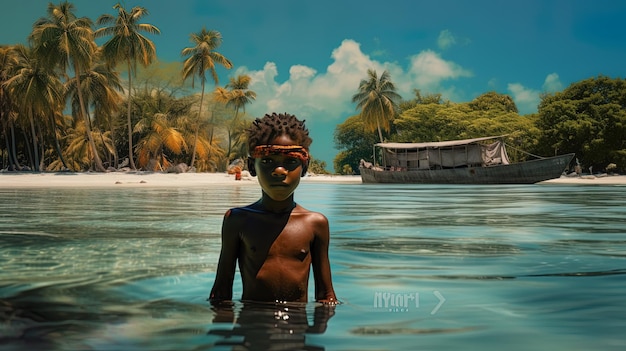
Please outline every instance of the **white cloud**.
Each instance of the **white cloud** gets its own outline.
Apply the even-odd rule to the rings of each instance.
[[[285,112],[292,113],[302,119],[306,119],[315,142],[312,146],[312,154],[332,153],[326,161],[331,163],[334,156],[332,136],[336,124],[341,123],[345,118],[358,113],[351,97],[356,93],[361,80],[367,78],[367,69],[373,69],[380,75],[384,70],[388,70],[399,94],[406,99],[413,98],[413,88],[432,93],[441,93],[443,97],[454,101],[456,92],[454,86],[443,86],[442,82],[470,76],[470,72],[453,62],[444,60],[434,52],[426,50],[411,57],[406,68],[395,62],[380,62],[363,53],[359,43],[353,40],[345,39],[331,54],[332,62],[322,71],[300,64],[290,66],[287,80],[279,80],[281,70],[286,69],[268,61],[261,70],[250,70],[246,67],[239,67],[234,75],[246,74],[251,77],[250,89],[256,92],[257,97],[255,102],[246,107],[246,112],[252,116],[258,117],[271,112]]]
[[[316,72],[317,71],[313,69],[306,66],[300,65],[295,65],[290,68],[290,80],[295,80],[306,79],[315,76]]]
[[[441,83],[446,80],[472,76],[471,72],[462,68],[461,66],[453,62],[444,60],[436,53],[430,50],[425,50],[411,58],[410,66],[407,72],[412,80],[406,83],[413,85],[413,88],[423,89],[430,92],[441,92]]]
[[[251,114],[259,116],[268,112],[289,112],[305,118],[318,118],[328,120],[341,119],[352,113],[356,113],[355,108],[351,101],[351,97],[355,93],[361,79],[365,78],[367,69],[372,68],[380,72],[384,69],[384,65],[372,60],[360,51],[360,44],[352,40],[344,40],[338,48],[334,49],[331,55],[333,62],[327,67],[325,72],[318,72],[313,68],[303,65],[294,65],[289,68],[289,79],[283,82],[277,82],[278,70],[275,64],[271,62],[266,63],[262,71],[249,71],[244,67],[239,69],[235,74],[248,74],[252,78],[250,89],[257,93],[257,101],[247,109]]]
[[[545,92],[551,92],[549,93],[560,91],[564,88],[557,73],[550,73],[546,78],[542,87]]]
[[[246,109],[251,115],[260,116],[269,112],[290,112],[307,119],[340,120],[357,112],[351,100],[357,89],[360,81],[365,78],[368,69],[375,69],[380,75],[384,70],[388,70],[399,94],[406,99],[412,98],[414,89],[419,89],[425,92],[441,93],[446,98],[453,100],[455,93],[454,87],[443,87],[442,82],[472,76],[471,72],[453,62],[445,60],[433,51],[426,50],[411,57],[407,68],[395,62],[380,62],[363,53],[359,43],[353,40],[346,39],[331,52],[332,63],[320,72],[310,67],[300,64],[289,67],[289,79],[279,82],[279,69],[274,62],[267,62],[261,70],[249,70],[245,67],[240,67],[234,74],[248,74],[252,78],[250,89],[257,93],[257,100]]]
[[[511,94],[514,101],[518,108],[520,114],[526,114],[536,112],[538,105],[540,101],[540,93],[539,91],[524,87],[524,86],[518,83],[509,83],[508,86],[508,90]]]
[[[441,31],[438,37],[437,43],[439,48],[443,50],[444,50],[450,47],[455,44],[456,44],[456,40],[452,33],[448,30],[447,29],[442,31]]]

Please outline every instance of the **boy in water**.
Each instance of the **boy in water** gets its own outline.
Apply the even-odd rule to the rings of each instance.
[[[337,304],[336,296],[332,285],[330,265],[328,256],[329,240],[329,226],[327,218],[323,214],[307,210],[294,202],[294,192],[307,170],[309,159],[308,149],[312,141],[304,124],[291,114],[274,114],[255,120],[247,132],[249,153],[248,166],[251,176],[257,176],[262,190],[261,200],[247,206],[228,210],[225,215],[222,228],[222,246],[215,281],[210,296],[210,301],[232,300],[232,289],[236,265],[238,261],[243,287],[242,300],[277,302],[307,302],[309,272],[312,265],[315,284],[315,300],[327,304]]]

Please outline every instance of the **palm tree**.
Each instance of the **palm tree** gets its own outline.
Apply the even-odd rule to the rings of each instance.
[[[63,98],[63,87],[61,82],[56,75],[42,65],[42,62],[37,59],[32,50],[22,45],[15,45],[15,52],[17,56],[17,62],[15,66],[16,74],[5,82],[12,100],[15,101],[20,115],[28,118],[28,122],[32,139],[32,166],[35,171],[40,170],[39,147],[39,139],[37,136],[35,118],[40,118],[43,116],[54,116],[55,112],[61,109]]]
[[[231,77],[229,83],[225,86],[228,90],[221,88],[217,88],[214,94],[216,101],[224,103],[227,106],[234,108],[235,114],[232,122],[228,130],[228,145],[227,158],[230,158],[233,147],[233,134],[238,121],[238,113],[241,108],[245,114],[245,106],[256,99],[256,93],[248,89],[249,85],[251,81],[251,77],[247,75],[240,75],[235,78]]]
[[[227,104],[233,106],[235,110],[235,116],[233,122],[234,125],[237,120],[239,110],[241,109],[245,114],[245,105],[249,104],[256,99],[256,93],[248,88],[251,81],[251,77],[247,75],[239,75],[235,78],[231,77],[229,83],[225,87],[230,90],[231,94],[232,94]]]
[[[220,146],[220,139],[213,137],[214,119],[216,112],[211,110],[211,120],[205,119],[201,120],[199,128],[197,126],[195,115],[193,119],[187,115],[181,116],[177,118],[175,124],[179,129],[183,135],[187,144],[190,145],[196,144],[196,162],[193,164],[198,172],[213,171],[217,169],[224,154],[224,150]],[[197,129],[200,133],[196,133]]]
[[[0,46],[0,121],[2,125],[2,132],[4,135],[5,145],[7,152],[10,168],[20,169],[15,148],[15,142],[14,123],[18,115],[15,110],[13,102],[9,94],[8,88],[5,82],[12,77],[18,62],[16,53],[13,46]]]
[[[390,122],[393,118],[397,110],[398,102],[402,97],[394,91],[397,89],[390,79],[389,73],[386,69],[378,79],[376,70],[368,69],[368,78],[360,81],[358,92],[352,97],[352,101],[357,103],[357,109],[361,110],[360,115],[368,129],[372,131],[377,129],[381,143],[383,139],[381,128],[386,131],[390,131]]]
[[[229,132],[232,142],[232,146],[230,152],[228,156],[230,159],[226,161],[229,162],[238,158],[245,158],[248,153],[246,142],[247,138],[246,130],[250,127],[250,121],[240,120],[235,124]]]
[[[100,171],[105,171],[91,133],[89,117],[83,97],[83,92],[81,88],[80,75],[91,66],[97,46],[94,40],[94,33],[92,29],[92,22],[88,17],[77,18],[74,13],[75,9],[73,4],[66,1],[56,5],[49,3],[48,8],[48,17],[39,19],[35,24],[30,38],[34,44],[35,52],[39,58],[51,67],[58,66],[65,72],[69,65],[75,73],[78,96],[80,103],[80,112],[85,122],[87,136],[96,167]]]
[[[148,167],[151,160],[155,160],[154,169],[149,170],[163,170],[168,168],[170,163],[165,156],[165,149],[166,149],[177,155],[182,153],[187,147],[182,134],[173,126],[168,115],[163,113],[155,113],[154,115],[142,118],[136,125],[134,130],[138,133],[143,135],[143,138],[139,140],[137,147],[138,151],[138,162],[141,167]]]
[[[89,168],[93,158],[92,151],[85,139],[86,127],[84,120],[74,121],[74,126],[68,129],[66,154],[68,159],[70,169],[79,170]],[[105,149],[112,150],[111,138],[109,138],[110,132],[106,132],[102,133],[98,130],[92,132],[94,136],[94,140],[101,149]],[[50,165],[53,167],[54,163]]]
[[[138,22],[149,13],[145,8],[137,6],[132,8],[128,13],[125,8],[118,3],[113,8],[118,10],[118,17],[106,14],[99,17],[97,21],[97,25],[112,25],[106,27],[100,28],[95,31],[95,37],[112,36],[102,47],[105,59],[113,66],[120,62],[125,62],[128,70],[128,86],[127,117],[129,164],[132,169],[136,169],[133,157],[133,145],[132,136],[133,130],[131,118],[131,104],[132,78],[136,71],[136,64],[138,60],[143,66],[149,65],[156,57],[156,49],[154,43],[140,33],[145,32],[151,34],[160,34],[160,30],[153,25]]]
[[[182,75],[184,80],[192,76],[192,87],[193,87],[196,75],[200,80],[202,88],[195,135],[196,139],[193,144],[192,151],[192,157],[190,167],[192,167],[195,161],[197,136],[199,132],[201,114],[205,91],[206,71],[210,72],[214,82],[217,85],[219,81],[216,69],[216,64],[222,65],[228,69],[232,68],[232,62],[220,53],[215,51],[222,44],[222,37],[219,31],[203,29],[197,33],[191,33],[190,40],[196,46],[192,47],[184,48],[181,53],[182,57],[187,57],[184,62]]]
[[[109,155],[113,155],[114,159],[113,163],[117,168],[118,160],[118,155],[115,146],[115,122],[113,119],[121,103],[121,98],[119,91],[123,90],[118,74],[114,71],[107,64],[97,63],[89,69],[85,71],[81,76],[81,85],[85,93],[84,99],[87,105],[93,107],[94,115],[94,123],[107,129],[110,133],[111,143],[114,146]],[[80,109],[80,101],[78,97],[77,79],[73,79],[66,82],[67,90],[67,96],[71,97],[71,105],[73,110]],[[109,157],[109,165],[111,163]]]

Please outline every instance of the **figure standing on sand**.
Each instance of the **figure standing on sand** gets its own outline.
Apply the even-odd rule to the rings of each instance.
[[[232,289],[236,266],[238,262],[243,286],[242,300],[277,302],[307,302],[309,273],[312,266],[315,283],[315,300],[327,304],[336,304],[337,300],[333,289],[328,251],[330,238],[328,220],[323,214],[307,210],[294,202],[294,193],[301,179],[306,173],[309,161],[308,149],[312,141],[304,124],[292,115],[275,113],[256,120],[247,132],[249,153],[248,166],[251,176],[257,176],[262,190],[261,200],[247,206],[228,210],[225,215],[222,227],[222,246],[215,280],[209,299],[215,301],[232,300]]]

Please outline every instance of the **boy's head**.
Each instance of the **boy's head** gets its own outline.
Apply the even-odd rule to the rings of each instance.
[[[286,113],[282,114],[271,113],[273,114],[266,114],[263,118],[258,118],[253,122],[251,127],[247,130],[248,144],[248,148],[251,156],[257,146],[268,145],[277,137],[284,135],[289,136],[297,145],[302,147],[308,151],[310,145],[312,140],[309,136],[309,132],[303,121],[298,120],[295,116]]]
[[[282,114],[267,114],[261,118],[257,118],[246,132],[248,140],[248,150],[252,158],[259,158],[268,154],[277,153],[287,154],[302,159],[303,169],[302,174],[306,173],[309,157],[308,150],[312,140],[309,136],[309,132],[303,121],[298,120],[295,116],[286,113]],[[294,145],[273,145],[275,140],[285,136],[292,141]],[[250,166],[252,174],[254,172],[254,168]]]

